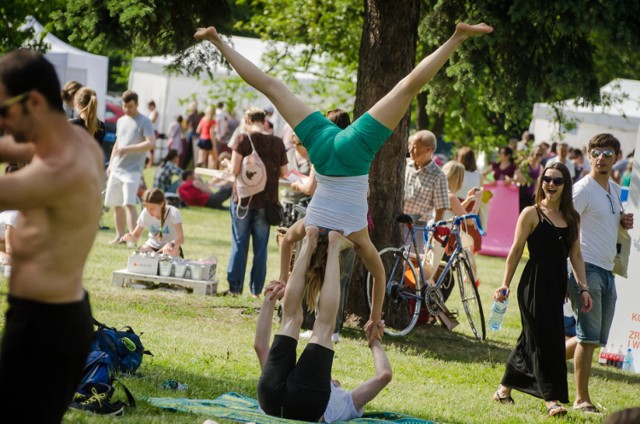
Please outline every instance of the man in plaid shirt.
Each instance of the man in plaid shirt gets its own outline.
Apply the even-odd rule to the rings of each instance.
[[[437,144],[435,135],[431,131],[421,130],[409,138],[409,148],[410,156],[407,160],[405,171],[404,200],[404,213],[420,215],[420,220],[429,221],[433,216],[436,221],[442,219],[445,211],[450,208],[448,196],[448,185],[446,176],[437,164],[432,160]]]

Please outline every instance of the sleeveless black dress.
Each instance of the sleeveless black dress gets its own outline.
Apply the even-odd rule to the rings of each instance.
[[[507,363],[502,385],[524,392],[547,401],[556,400],[563,403],[569,403],[563,317],[563,307],[567,286],[567,259],[569,248],[566,244],[569,229],[556,227],[536,208],[540,221],[527,240],[527,244],[530,256],[521,277],[517,293],[521,315],[522,331]]]

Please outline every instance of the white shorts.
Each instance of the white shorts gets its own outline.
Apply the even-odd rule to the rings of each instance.
[[[111,172],[107,182],[104,205],[110,207],[131,205],[136,206],[137,192],[140,185],[141,177],[140,173],[127,173]]]

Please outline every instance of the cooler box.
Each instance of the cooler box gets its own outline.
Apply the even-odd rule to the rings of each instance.
[[[215,281],[215,275],[217,267],[217,257],[213,256],[213,257],[198,260],[192,262],[204,266],[201,279],[209,281]]]
[[[129,256],[128,261],[127,272],[148,275],[158,275],[159,255],[142,255],[135,253]]]

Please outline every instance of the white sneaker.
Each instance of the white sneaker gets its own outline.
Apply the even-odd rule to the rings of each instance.
[[[333,343],[338,343],[339,341],[339,333],[333,333],[331,337]]]
[[[126,247],[130,249],[135,249],[137,247],[136,244],[136,243],[129,241],[126,242]]]
[[[303,332],[301,332],[299,337],[303,339],[307,339],[311,338],[312,334],[313,334],[312,330],[307,330]]]

